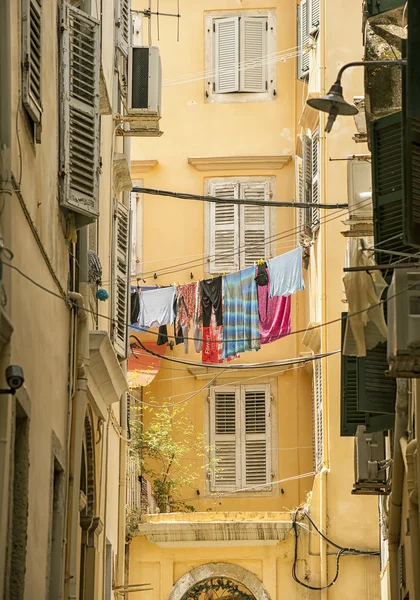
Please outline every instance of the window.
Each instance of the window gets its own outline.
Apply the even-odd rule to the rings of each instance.
[[[113,250],[112,257],[112,303],[113,325],[112,337],[115,349],[121,357],[127,357],[127,350],[128,338],[127,334],[128,312],[128,289],[130,281],[129,267],[130,259],[130,218],[129,209],[121,202],[115,200],[114,212]]]
[[[210,393],[210,441],[212,457],[215,463],[212,467],[211,480],[211,491],[225,490],[230,491],[239,490],[250,487],[252,491],[263,491],[271,489],[271,471],[270,428],[271,420],[270,409],[271,397],[269,385],[248,385],[211,388]]]
[[[130,0],[117,0],[117,34],[116,38],[117,42],[117,46],[124,56],[128,56],[128,48],[130,43],[131,33],[131,4]]]
[[[311,43],[311,37],[315,36],[320,24],[320,0],[302,0],[297,8],[298,42],[299,55],[298,56],[298,72],[297,74],[299,79],[305,79],[308,77],[310,68],[309,47]]]
[[[324,430],[323,411],[322,366],[321,359],[314,360],[314,369],[312,389],[313,409],[313,440],[314,462],[314,469],[317,473],[322,469],[324,461]]]
[[[274,55],[276,51],[275,28],[275,11],[265,11],[250,11],[210,13],[206,15],[205,27],[206,31],[206,72],[211,74],[207,82],[206,93],[206,100],[214,102],[251,101],[268,100],[275,99],[275,78],[276,68],[275,61],[269,61],[266,57]]]
[[[297,222],[299,243],[304,243],[309,237],[309,240],[319,228],[320,224],[320,210],[318,205],[320,202],[320,149],[319,126],[318,126],[311,137],[305,134],[301,136],[302,148],[302,158],[296,157],[295,167],[296,171],[296,197],[298,202],[312,203],[314,208],[303,208],[297,212]]]
[[[22,102],[28,114],[34,125],[34,136],[37,143],[41,142],[42,93],[42,46],[43,40],[42,9],[41,0],[23,0],[22,5]]]
[[[228,178],[214,179],[206,181],[206,194],[226,199],[226,203],[209,203],[206,208],[207,223],[206,230],[206,251],[208,259],[209,272],[213,274],[238,270],[252,265],[262,258],[267,258],[271,257],[270,231],[274,220],[269,206],[247,206],[228,203],[229,199],[244,199],[250,201],[266,201],[270,200],[275,178],[245,178]]]
[[[60,83],[60,200],[61,206],[75,213],[77,228],[92,222],[99,216],[99,179],[100,161],[99,148],[100,126],[99,108],[100,94],[100,27],[97,21],[64,1],[62,9]]]

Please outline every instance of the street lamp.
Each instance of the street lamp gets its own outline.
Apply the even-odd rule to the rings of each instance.
[[[357,114],[358,110],[354,105],[347,102],[343,96],[343,90],[341,84],[341,80],[343,73],[347,68],[355,66],[403,66],[407,64],[407,60],[397,59],[395,60],[384,60],[362,61],[351,62],[345,65],[339,70],[336,81],[331,87],[326,96],[318,98],[313,98],[306,101],[308,105],[317,110],[328,113],[328,118],[325,130],[328,134],[330,132],[338,114],[341,115],[351,116]]]

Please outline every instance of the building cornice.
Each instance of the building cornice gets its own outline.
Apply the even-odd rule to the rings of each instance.
[[[132,179],[136,179],[141,178],[141,174],[147,173],[155,167],[158,163],[158,159],[146,159],[142,160],[131,160],[131,175]]]
[[[292,159],[291,155],[274,155],[270,156],[260,155],[252,156],[239,156],[217,157],[188,157],[188,163],[198,171],[243,170],[279,170]]]

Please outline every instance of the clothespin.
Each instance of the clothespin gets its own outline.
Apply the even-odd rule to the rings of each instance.
[[[221,275],[224,277],[225,275],[226,277],[226,273],[224,270]]]
[[[190,278],[191,280],[194,279],[194,275],[191,271],[190,273]]]
[[[265,259],[259,259],[257,263],[258,265],[262,265],[266,262]]]

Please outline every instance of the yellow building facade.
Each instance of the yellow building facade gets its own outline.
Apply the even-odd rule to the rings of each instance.
[[[182,495],[195,509],[190,513],[143,514],[139,528],[129,545],[129,584],[150,583],[151,590],[131,595],[146,600],[192,598],[201,582],[221,578],[238,582],[257,598],[380,598],[380,573],[378,556],[342,556],[336,584],[329,586],[336,574],[336,549],[305,520],[300,524],[296,574],[304,585],[299,585],[292,577],[295,549],[293,514],[304,503],[318,529],[339,546],[378,552],[376,499],[351,495],[353,480],[353,438],[340,436],[340,358],[343,300],[342,269],[345,263],[346,241],[342,235],[348,210],[269,208],[264,212],[264,241],[261,247],[247,235],[252,229],[240,211],[231,255],[217,247],[212,209],[209,203],[132,193],[132,206],[136,212],[136,269],[132,273],[134,284],[163,286],[194,281],[243,267],[304,245],[306,290],[291,296],[291,334],[254,352],[244,354],[237,362],[251,366],[243,371],[224,372],[171,362],[173,358],[202,362],[190,339],[188,358],[180,345],[167,349],[158,374],[150,386],[142,390],[143,401],[161,406],[185,400],[185,415],[207,444],[212,445],[212,403],[216,393],[232,392],[246,398],[247,389],[267,393],[267,485],[236,485],[236,489],[219,489],[205,469],[200,472],[194,489],[186,488]],[[339,119],[328,138],[324,135],[325,119],[306,107],[305,99],[325,93],[343,64],[359,57],[362,51],[360,6],[349,6],[344,0],[265,3],[259,0],[210,1],[205,4],[186,2],[182,8],[180,39],[177,43],[175,20],[160,18],[159,41],[152,16],[151,44],[159,46],[163,67],[162,138],[132,144],[131,177],[135,186],[202,195],[218,195],[221,186],[234,186],[239,198],[246,199],[247,190],[264,187],[267,200],[305,202],[308,186],[315,204],[347,204],[347,157],[368,152],[366,146],[352,140],[357,130],[353,120]],[[238,41],[235,68],[223,66],[223,41],[219,31],[226,25]],[[363,74],[352,70],[346,74],[345,91],[349,98],[363,94]],[[256,57],[246,45],[247,25],[262,24]],[[308,363],[255,369],[252,364],[306,357]],[[246,466],[236,458],[237,483],[246,482]],[[143,335],[142,340],[157,341],[153,331]],[[148,22],[143,18],[143,38],[147,40]],[[346,31],[337,25],[345,13]],[[150,420],[150,413],[144,412],[144,427]],[[131,9],[144,9],[138,2]],[[312,360],[316,354],[329,356]]]

